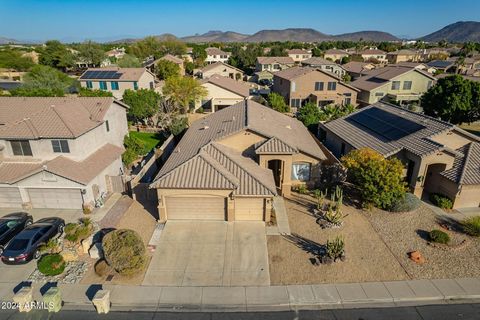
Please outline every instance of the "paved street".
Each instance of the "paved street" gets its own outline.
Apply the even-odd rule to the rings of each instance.
[[[235,222],[231,223],[220,221],[168,221],[163,231],[143,283],[145,285],[178,286],[231,286],[270,285],[265,229],[264,222]]]
[[[144,320],[162,319],[163,320],[180,320],[184,319],[207,320],[234,320],[239,319],[246,320],[250,319],[255,320],[259,319],[272,320],[301,320],[305,319],[326,320],[417,320],[476,320],[480,319],[480,304],[452,304],[448,305],[433,305],[410,307],[372,308],[360,309],[344,309],[309,311],[267,312],[251,313],[253,312],[243,313],[178,313],[156,312],[112,312],[108,314],[99,315],[91,311],[62,311],[57,314],[49,314],[44,311],[33,311],[28,314],[22,314],[15,312],[4,310],[0,310],[0,316],[1,320],[32,319],[38,320],[47,319],[53,320],[58,319],[66,320],[103,319],[125,320],[129,319]]]

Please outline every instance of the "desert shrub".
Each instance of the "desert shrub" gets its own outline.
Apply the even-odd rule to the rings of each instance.
[[[64,271],[66,264],[63,258],[60,254],[47,254],[49,255],[45,255],[38,260],[37,266],[39,271],[43,274],[47,276],[55,276],[60,274]]]
[[[357,186],[361,194],[363,205],[366,207],[374,206],[383,209],[389,209],[395,201],[405,195],[405,184],[403,176],[403,165],[397,158],[386,159],[380,154],[372,149],[362,148],[363,149],[353,150],[341,159],[343,164],[347,169],[347,174],[348,180]]]
[[[326,253],[328,257],[335,260],[338,258],[342,257],[345,253],[345,245],[343,237],[339,236],[337,236],[334,240],[330,241],[331,240],[327,240],[326,249]]]
[[[419,208],[421,204],[421,203],[420,199],[411,193],[406,193],[404,197],[399,199],[395,201],[389,210],[389,211],[394,212],[410,212],[415,210]]]
[[[103,277],[110,274],[113,270],[104,259],[102,259],[97,262],[94,267],[95,272],[98,276]]]
[[[87,218],[82,218],[79,223],[70,223],[66,225],[64,230],[66,239],[71,242],[78,243],[84,239],[88,238],[93,232],[93,227],[91,223],[91,219]]]
[[[450,241],[450,237],[446,232],[439,230],[435,229],[429,232],[429,237],[432,242],[440,243],[444,244],[448,244]]]
[[[49,253],[58,252],[59,246],[57,239],[53,239],[53,238],[49,240],[48,241],[48,242],[39,246],[39,251],[43,253]]]
[[[307,185],[301,184],[299,185],[298,185],[294,187],[294,191],[295,191],[301,194],[307,194],[308,192],[308,190],[306,186]]]
[[[453,205],[453,204],[452,200],[445,196],[441,194],[436,193],[432,193],[429,198],[429,199],[434,205],[439,207],[443,209],[452,209]]]
[[[141,272],[145,267],[147,260],[145,246],[140,236],[135,231],[126,229],[118,229],[120,230],[115,230],[105,235],[102,242],[105,259],[108,264],[117,272],[122,275],[130,276]]]
[[[466,233],[472,236],[480,237],[480,216],[475,216],[466,219],[462,222],[463,228]]]

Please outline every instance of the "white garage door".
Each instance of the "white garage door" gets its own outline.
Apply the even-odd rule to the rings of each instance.
[[[22,201],[19,189],[10,187],[6,187],[4,188],[0,188],[0,207],[9,208],[21,208],[22,206]]]
[[[49,208],[72,209],[81,209],[83,203],[81,194],[79,189],[28,189],[28,191],[33,208]]]
[[[201,220],[225,220],[225,207],[226,199],[221,197],[166,197],[167,220],[186,220],[190,219]]]
[[[256,221],[264,221],[264,198],[257,199],[259,198],[235,198],[235,220]]]

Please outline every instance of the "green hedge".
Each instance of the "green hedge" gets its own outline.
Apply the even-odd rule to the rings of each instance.
[[[444,195],[436,193],[434,193],[430,195],[429,199],[434,205],[439,207],[443,209],[452,209],[453,205],[453,201]]]
[[[60,274],[63,273],[66,266],[66,264],[63,258],[60,254],[48,254],[50,255],[45,255],[40,258],[37,263],[38,270],[43,274],[47,276],[55,276]]]

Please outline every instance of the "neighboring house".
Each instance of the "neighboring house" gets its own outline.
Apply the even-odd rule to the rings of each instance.
[[[436,68],[428,65],[429,64],[418,62],[402,62],[395,64],[395,66],[406,67],[410,68],[414,68],[425,71],[431,74],[434,74],[437,70]]]
[[[198,76],[203,79],[208,78],[213,75],[216,74],[226,77],[233,78],[231,79],[239,80],[243,79],[244,75],[243,71],[237,68],[222,62],[217,62],[208,65],[203,68],[198,72]]]
[[[416,62],[421,61],[422,56],[420,52],[413,50],[406,49],[402,49],[396,51],[387,53],[387,59],[389,63],[394,64],[400,63],[403,62]]]
[[[312,57],[312,55],[311,51],[302,49],[290,49],[292,50],[287,50],[287,53],[288,57],[292,58],[296,63],[303,61]]]
[[[330,50],[326,50],[324,54],[324,59],[326,59],[330,60],[334,62],[341,62],[342,59],[346,57],[349,57],[349,53],[345,52],[347,51],[336,49],[328,49]]]
[[[17,81],[23,81],[23,77],[28,73],[23,71],[18,71],[14,69],[2,68],[0,68],[0,79],[6,80]]]
[[[343,67],[350,76],[354,79],[358,78],[366,74],[371,70],[375,69],[375,65],[371,63],[366,62],[362,62],[352,61],[341,66]]]
[[[340,77],[342,77],[347,73],[345,69],[340,65],[336,64],[336,63],[326,59],[318,57],[312,57],[312,58],[302,61],[300,65],[310,67],[316,68],[333,73]]]
[[[158,59],[151,59],[145,62],[144,65],[148,70],[154,74],[155,74],[156,70],[155,71],[157,63],[161,60],[164,60],[172,62],[179,66],[180,70],[179,74],[181,75],[185,75],[184,62],[184,60],[170,54],[168,54]]]
[[[436,79],[430,74],[424,71],[414,68],[394,66],[388,66],[372,70],[368,74],[357,79],[350,84],[361,90],[358,96],[359,103],[365,105],[374,103],[380,100],[389,100],[398,102],[402,104],[407,104],[412,102],[419,101],[420,97],[435,83]]]
[[[207,96],[202,99],[204,100],[196,102],[196,109],[202,107],[205,112],[215,112],[249,98],[251,96],[252,90],[248,83],[241,81],[234,80],[228,77],[224,77],[216,74],[201,81],[202,85],[207,91]]]
[[[387,158],[395,157],[401,160],[405,167],[404,172],[407,184],[411,191],[419,197],[425,196],[430,193],[439,193],[445,195],[453,200],[454,208],[465,207],[480,207],[480,138],[449,123],[393,105],[378,102],[342,118],[319,125],[319,135],[329,149],[338,157],[342,156],[352,150],[366,147],[375,150]]]
[[[123,48],[115,48],[111,50],[110,50],[105,53],[107,57],[112,58],[119,59],[123,58],[126,53],[126,52],[125,48],[121,47]]]
[[[82,87],[88,88],[93,90],[98,89],[112,92],[113,96],[118,99],[122,99],[124,91],[128,89],[132,90],[145,89],[154,89],[155,85],[155,78],[154,74],[144,68],[120,68],[117,67],[113,68],[99,68],[97,69],[91,68],[84,72],[78,79]]]
[[[424,61],[429,61],[444,58],[442,59],[446,59],[450,56],[450,52],[447,50],[449,49],[441,48],[431,48],[429,49],[424,49],[422,55],[423,62]]]
[[[273,72],[274,72],[286,69],[294,66],[295,64],[294,60],[290,57],[257,57],[256,62],[256,69],[255,67],[256,72],[266,71]]]
[[[299,184],[306,184],[313,187],[319,183],[321,165],[333,160],[325,155],[320,144],[300,121],[275,111],[251,100],[246,100],[196,121],[190,127],[176,147],[150,186],[157,189],[160,221],[189,219],[202,220],[223,220],[232,221],[245,220],[270,221],[273,197],[279,195],[289,195],[292,187]]]
[[[122,179],[123,170],[122,159],[124,136],[128,134],[128,128],[126,115],[128,107],[122,103],[109,97],[0,97],[0,173],[0,207],[19,208],[46,208],[79,209],[90,207],[107,192],[112,192],[114,183]]]
[[[368,49],[366,50],[360,51],[354,54],[354,56],[359,57],[364,61],[367,62],[372,62],[387,63],[388,61],[386,57],[386,52],[378,49]]]
[[[274,83],[272,89],[275,92],[283,96],[284,98],[291,107],[298,108],[302,106],[308,101],[313,102],[320,107],[331,104],[335,104],[339,105],[348,104],[356,105],[357,95],[359,90],[345,83],[337,76],[329,72],[320,69],[305,67],[294,67],[281,71],[274,73]]]
[[[444,60],[434,60],[427,63],[427,64],[429,67],[434,68],[439,71],[446,73],[451,72],[455,72],[456,68],[455,62],[454,61]]]
[[[205,60],[206,63],[209,64],[217,62],[222,62],[226,63],[231,55],[231,53],[227,52],[215,47],[210,47],[205,49],[207,56]]]

